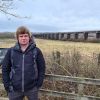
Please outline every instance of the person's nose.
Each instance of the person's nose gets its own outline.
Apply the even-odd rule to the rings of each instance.
[[[23,39],[25,39],[24,35],[22,38]]]

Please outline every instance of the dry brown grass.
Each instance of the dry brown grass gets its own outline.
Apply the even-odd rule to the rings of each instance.
[[[75,49],[79,51],[83,54],[87,54],[91,55],[91,53],[95,53],[100,51],[100,44],[98,43],[90,43],[78,42],[64,41],[60,41],[50,40],[36,39],[36,42],[39,47],[44,51],[50,53],[52,51],[57,50],[61,52],[63,52],[70,51],[71,49],[71,51]]]

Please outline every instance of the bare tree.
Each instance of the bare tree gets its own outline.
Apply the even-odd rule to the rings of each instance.
[[[15,8],[13,8],[14,2],[14,0],[0,0],[0,12],[6,14],[4,15],[8,15],[18,18],[30,18],[26,16],[23,16],[25,17],[15,14],[16,13],[12,13],[9,11]],[[17,1],[21,1],[23,0],[19,0]]]

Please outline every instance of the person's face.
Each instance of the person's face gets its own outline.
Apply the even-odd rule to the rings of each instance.
[[[30,39],[28,34],[19,34],[18,39],[20,45],[25,45],[29,44],[29,39]]]

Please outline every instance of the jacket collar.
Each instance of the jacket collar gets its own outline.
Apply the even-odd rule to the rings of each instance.
[[[24,51],[28,51],[36,47],[36,44],[32,42],[29,42],[29,44],[26,50]],[[17,41],[14,47],[14,50],[16,50],[20,52],[22,52],[20,45]]]

